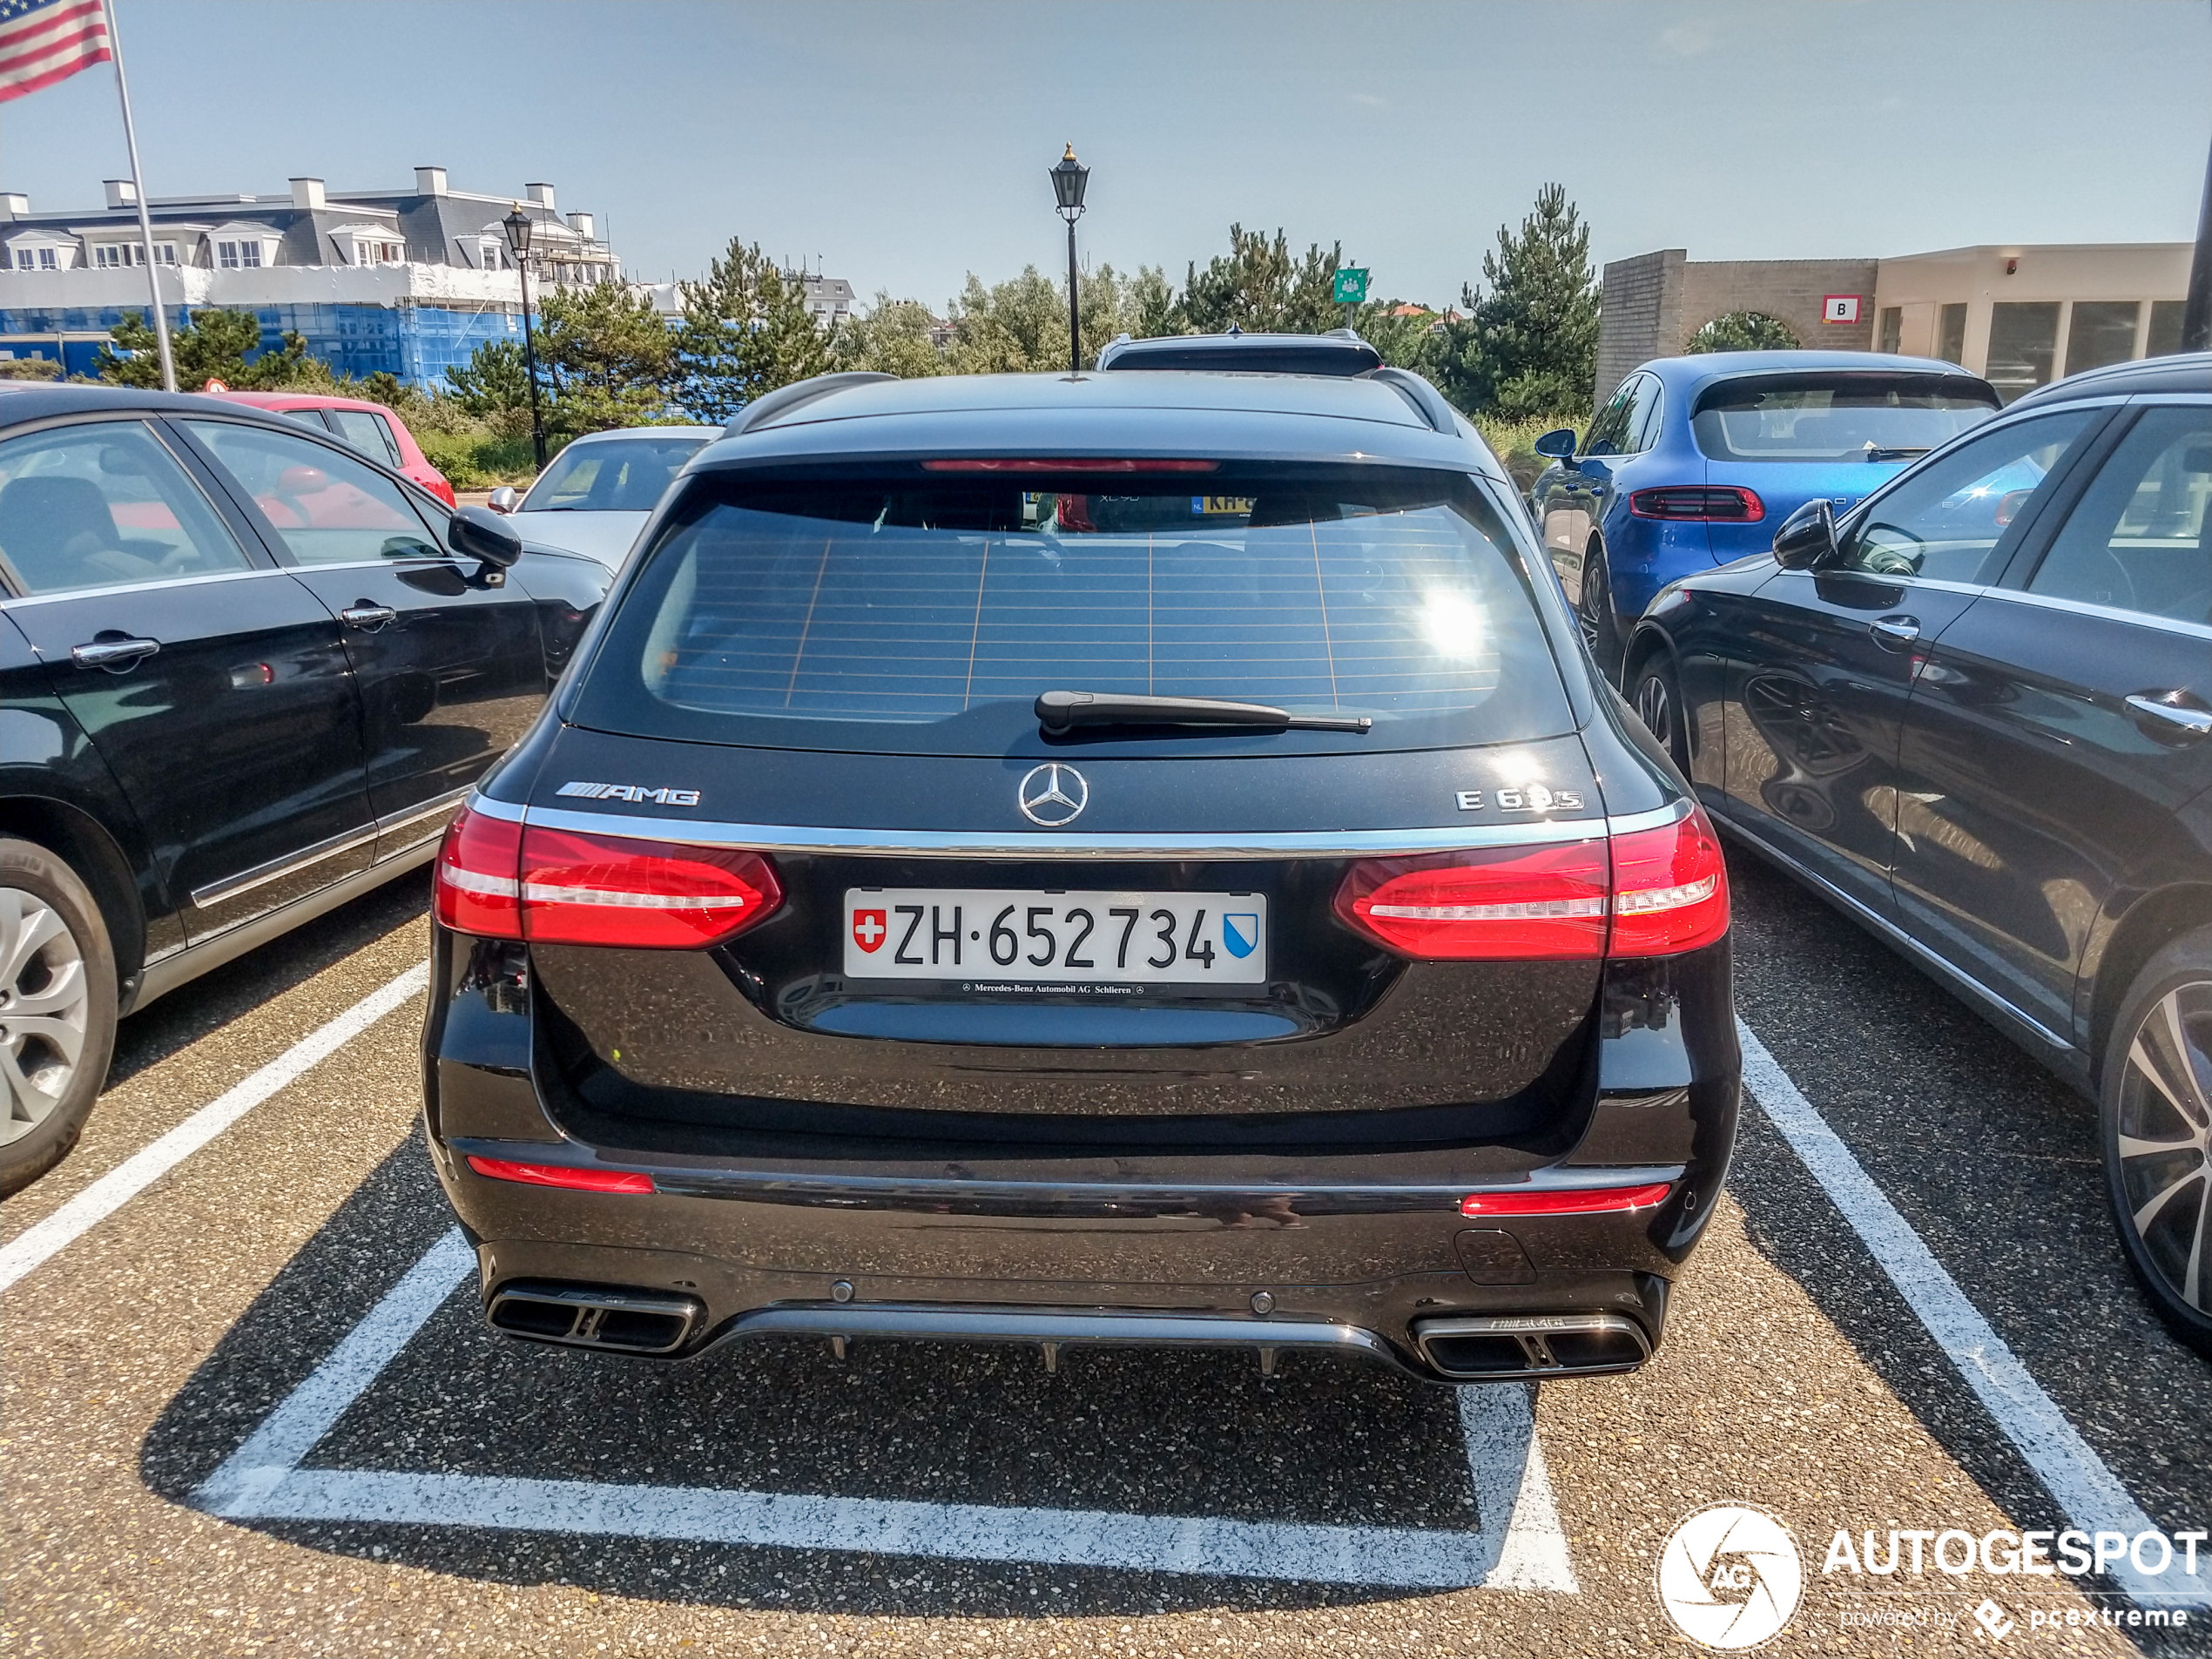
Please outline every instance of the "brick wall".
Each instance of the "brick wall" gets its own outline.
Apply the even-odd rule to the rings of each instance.
[[[1666,249],[1605,265],[1602,279],[1603,306],[1593,407],[1602,404],[1637,366],[1652,358],[1676,355],[1705,322],[1732,311],[1759,311],[1784,321],[1810,348],[1871,350],[1874,343],[1877,261],[1871,260],[1727,261],[1689,262],[1684,249]],[[1823,300],[1834,293],[1860,295],[1860,321],[1855,325],[1831,325],[1822,320]]]
[[[1706,321],[1730,312],[1752,309],[1773,316],[1789,326],[1806,348],[1872,350],[1874,339],[1877,260],[1868,260],[1723,261],[1690,263],[1684,266],[1678,334],[1666,350],[1677,353]],[[1822,318],[1822,301],[1828,293],[1860,295],[1860,321],[1855,325],[1826,324]]]
[[[1602,405],[1635,368],[1651,358],[1672,354],[1676,329],[1687,250],[1668,249],[1607,264],[1602,273],[1602,307],[1592,410]]]

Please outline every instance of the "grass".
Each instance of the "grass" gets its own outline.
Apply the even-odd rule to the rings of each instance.
[[[536,475],[529,437],[505,437],[484,429],[445,432],[416,426],[412,429],[427,458],[445,475],[456,489],[484,489],[502,484],[524,485]]]
[[[1525,492],[1548,462],[1532,448],[1535,440],[1546,432],[1562,427],[1580,429],[1586,417],[1579,414],[1565,414],[1505,421],[1487,414],[1475,414],[1470,419],[1503,463],[1516,486]]]

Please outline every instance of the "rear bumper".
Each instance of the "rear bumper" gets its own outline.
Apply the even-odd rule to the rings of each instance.
[[[678,1359],[728,1341],[774,1334],[823,1339],[824,1359],[853,1339],[995,1340],[1035,1344],[1052,1363],[1065,1347],[1094,1345],[1229,1346],[1256,1350],[1264,1368],[1293,1349],[1371,1359],[1437,1383],[1631,1370],[1661,1341],[1670,1284],[1710,1218],[1733,1148],[1738,1063],[1728,1009],[1726,948],[1638,965],[1602,998],[1583,1115],[1551,1142],[1151,1156],[931,1154],[921,1147],[771,1149],[745,1157],[590,1144],[565,1129],[564,1082],[535,1035],[529,986],[488,969],[490,954],[440,930],[426,1042],[426,1121],[438,1177],[477,1248],[487,1313],[514,1335]],[[1467,1218],[1461,1200],[1476,1192],[1660,1184],[1666,1199],[1643,1210]],[[471,1157],[650,1175],[653,1191],[587,1191],[482,1177]]]
[[[1458,1212],[1462,1192],[1480,1185],[1315,1189],[1133,1186],[1090,1181],[1042,1185],[790,1176],[648,1165],[659,1189],[651,1194],[581,1192],[485,1178],[468,1167],[469,1155],[528,1162],[576,1152],[538,1143],[463,1140],[438,1143],[437,1167],[455,1210],[477,1242],[487,1306],[508,1286],[537,1287],[586,1302],[592,1289],[690,1304],[676,1341],[591,1339],[579,1345],[687,1358],[725,1340],[763,1335],[1022,1341],[1055,1347],[1096,1344],[1324,1350],[1386,1361],[1435,1381],[1458,1380],[1424,1344],[1431,1323],[1487,1316],[1615,1315],[1629,1320],[1641,1354],[1658,1344],[1676,1256],[1662,1246],[1680,1218],[1684,1185],[1679,1168],[1604,1171],[1605,1180],[1674,1181],[1676,1192],[1656,1211],[1515,1219],[1510,1229],[1470,1221]],[[563,1341],[573,1333],[496,1319],[514,1334]]]

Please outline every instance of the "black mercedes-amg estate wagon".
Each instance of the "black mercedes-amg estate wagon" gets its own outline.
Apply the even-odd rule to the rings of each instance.
[[[1669,1285],[1709,1220],[1728,1165],[1739,1098],[1724,873],[1716,838],[1669,759],[1600,680],[1499,462],[1425,381],[1385,368],[1355,377],[1188,372],[923,380],[833,374],[760,399],[691,465],[655,516],[546,715],[464,805],[438,860],[426,1117],[440,1177],[477,1248],[489,1322],[517,1337],[664,1356],[754,1333],[1015,1340],[1208,1345],[1359,1353],[1449,1382],[1630,1370],[1660,1339]]]

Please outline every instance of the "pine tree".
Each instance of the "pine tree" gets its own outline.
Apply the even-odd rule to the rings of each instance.
[[[304,337],[294,332],[283,333],[279,347],[263,350],[260,322],[252,312],[207,307],[188,312],[183,326],[172,331],[172,356],[179,388],[196,392],[213,379],[233,389],[271,389],[287,386],[308,364]],[[158,388],[161,379],[157,334],[143,313],[132,311],[110,331],[113,346],[103,346],[94,363],[98,378],[109,383],[144,388]]]
[[[734,236],[702,281],[682,283],[683,322],[676,333],[668,386],[677,402],[698,419],[724,423],[760,395],[823,372],[832,365],[832,334],[819,328],[807,309],[802,282],[785,277],[759,247]]]
[[[1544,185],[1518,235],[1501,226],[1496,250],[1483,258],[1484,293],[1467,285],[1462,290],[1467,318],[1447,326],[1438,344],[1433,378],[1462,410],[1485,412],[1506,420],[1587,411],[1592,400],[1599,324],[1599,293],[1588,257],[1589,231],[1560,184]]]
[[[1271,241],[1264,232],[1244,230],[1240,224],[1231,223],[1229,254],[1214,256],[1204,271],[1190,264],[1184,294],[1176,308],[1177,333],[1219,334],[1234,326],[1244,331],[1315,334],[1345,326],[1342,310],[1333,300],[1334,272],[1343,264],[1341,243],[1334,243],[1325,253],[1316,242],[1301,257],[1291,254],[1285,232],[1278,228]]]

